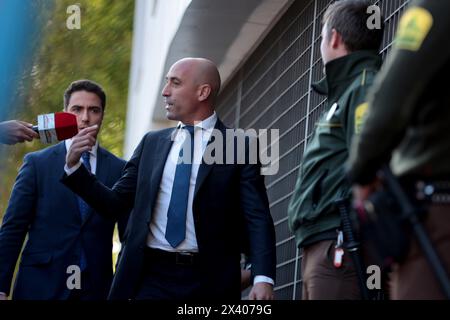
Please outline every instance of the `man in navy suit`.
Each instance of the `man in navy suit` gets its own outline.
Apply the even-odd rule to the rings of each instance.
[[[113,299],[199,300],[240,300],[240,256],[246,239],[252,267],[253,288],[249,295],[250,299],[272,299],[276,265],[274,224],[270,214],[267,196],[259,162],[237,161],[236,154],[230,163],[219,161],[215,163],[206,162],[203,155],[214,139],[225,136],[227,128],[217,117],[213,107],[220,87],[220,77],[216,66],[209,60],[197,58],[187,58],[179,61],[170,68],[162,94],[166,102],[167,118],[179,121],[178,127],[149,132],[145,135],[125,168],[124,173],[113,188],[108,188],[86,170],[79,161],[82,152],[93,145],[95,128],[84,129],[75,140],[66,157],[66,173],[62,181],[101,214],[110,215],[114,208],[121,208],[115,213],[128,212],[133,209],[109,297]],[[218,146],[216,152],[225,155],[236,145],[224,143],[222,151]],[[250,148],[246,143],[244,155],[248,158]],[[246,234],[240,232],[243,220]]]
[[[112,239],[116,220],[106,218],[95,213],[82,199],[59,183],[63,170],[66,154],[73,140],[67,140],[56,145],[37,152],[27,154],[16,180],[0,231],[0,299],[5,299],[9,295],[11,283],[17,260],[27,234],[28,239],[23,250],[13,292],[13,299],[30,299],[35,300],[60,299],[93,300],[106,298],[112,281]],[[96,125],[95,141],[93,147],[83,154],[84,166],[107,186],[112,186],[120,176],[125,162],[99,146],[96,137],[104,116],[106,98],[103,89],[97,84],[89,80],[80,80],[72,83],[67,89],[64,95],[64,111],[76,114],[79,130]],[[123,231],[128,217],[125,214],[119,224],[119,232]]]

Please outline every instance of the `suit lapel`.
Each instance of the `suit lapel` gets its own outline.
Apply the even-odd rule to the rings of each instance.
[[[164,133],[159,136],[154,151],[153,165],[150,164],[151,170],[150,191],[151,189],[150,199],[149,203],[153,206],[154,199],[155,199],[160,186],[161,180],[163,173],[165,164],[169,154],[171,147],[173,143],[172,138],[172,134],[175,129]]]
[[[197,178],[195,186],[194,197],[194,199],[198,192],[198,191],[215,164],[208,164],[204,163],[203,158],[202,156],[202,162],[199,167],[198,173],[197,174]],[[221,131],[223,139],[224,139],[224,145],[225,147],[225,143],[226,131],[225,133],[226,128],[222,122],[221,122],[218,118],[214,129],[217,129]],[[211,138],[208,142],[208,146],[211,142]]]
[[[64,172],[65,160],[67,151],[64,140],[63,142],[59,143],[54,150],[55,156],[54,154],[55,160],[51,165],[55,165],[55,175],[59,178],[63,176]],[[68,189],[61,185],[61,194],[57,196],[62,203],[66,203],[68,208],[75,208],[76,213],[77,213],[75,218],[77,223],[81,223],[81,218],[79,213],[79,209],[77,195]]]
[[[110,161],[108,161],[108,157],[104,149],[99,146],[97,150],[97,155],[96,174],[95,174],[98,180],[104,184],[106,184],[108,176],[108,173],[110,169]],[[90,208],[88,213],[84,220],[81,223],[81,227],[82,227],[89,221],[95,211],[91,208]]]
[[[97,158],[96,172],[96,176],[98,180],[105,184],[107,181],[108,175],[109,170],[110,172],[110,161],[108,161],[108,157],[104,149],[100,147],[98,147]]]

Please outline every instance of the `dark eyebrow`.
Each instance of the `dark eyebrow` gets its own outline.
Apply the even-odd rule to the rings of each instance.
[[[181,79],[177,77],[167,77],[166,75],[166,81],[174,81],[175,80],[181,82]]]
[[[79,108],[83,108],[84,106],[77,105],[73,105],[68,107],[69,108],[75,108],[73,107]],[[98,106],[95,105],[91,106],[86,107],[88,108],[101,108],[101,106]]]

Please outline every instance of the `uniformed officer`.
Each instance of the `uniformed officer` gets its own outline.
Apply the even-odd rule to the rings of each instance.
[[[345,167],[353,135],[358,133],[367,108],[365,96],[373,81],[382,61],[378,53],[383,35],[383,25],[378,29],[371,29],[367,27],[369,1],[343,0],[334,3],[327,8],[323,18],[321,54],[324,65],[325,79],[312,87],[315,91],[327,97],[327,108],[315,126],[315,132],[305,151],[294,192],[288,210],[290,229],[294,232],[297,246],[303,249],[302,270],[303,290],[302,295],[303,299],[359,299],[361,296],[356,272],[348,253],[342,246],[342,236],[340,232],[341,220],[335,201],[341,198],[350,198],[351,188],[345,177]]]
[[[428,186],[427,192],[431,200],[424,224],[448,271],[450,271],[450,162],[450,93],[446,79],[450,73],[450,44],[449,40],[450,20],[447,16],[450,11],[450,1],[434,0],[413,1],[401,19],[393,48],[388,61],[378,76],[369,100],[369,115],[361,133],[352,150],[349,176],[355,184],[354,191],[356,201],[364,201],[376,189],[377,183],[376,173],[382,164],[390,160],[392,171],[404,181],[412,181],[406,188]],[[435,299],[444,298],[437,281],[417,243],[413,239],[405,262],[395,265],[392,275],[391,294],[392,299]],[[414,193],[423,202],[425,193],[419,189]]]

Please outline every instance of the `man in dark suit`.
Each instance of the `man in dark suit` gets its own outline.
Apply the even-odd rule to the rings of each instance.
[[[66,152],[73,141],[67,140],[54,146],[26,155],[14,186],[0,232],[0,299],[5,299],[9,292],[16,263],[26,235],[28,239],[24,248],[13,292],[13,299],[74,299],[81,300],[106,299],[112,280],[112,242],[115,220],[106,218],[97,214],[80,198],[58,182],[64,171]],[[64,95],[64,111],[76,114],[79,130],[94,125],[100,128],[104,114],[106,98],[103,89],[97,84],[88,80],[81,80],[71,83]],[[112,186],[120,176],[125,163],[95,143],[90,151],[82,155],[85,165],[107,186]],[[127,219],[125,215],[118,229],[123,231]],[[96,141],[96,132],[93,137]]]
[[[171,300],[192,299],[197,300],[240,299],[240,256],[243,245],[243,236],[248,237],[253,283],[250,299],[272,299],[276,260],[274,228],[259,162],[237,164],[236,157],[229,163],[218,163],[207,164],[203,155],[213,139],[225,136],[226,128],[216,115],[214,105],[220,86],[220,77],[216,66],[209,60],[197,58],[187,58],[179,61],[170,68],[166,78],[167,82],[162,92],[166,102],[167,118],[180,121],[177,127],[147,133],[144,137],[126,166],[122,176],[111,190],[86,171],[79,163],[80,154],[93,144],[92,129],[83,130],[74,142],[66,158],[67,168],[63,182],[100,213],[107,214],[113,212],[112,208],[120,208],[117,212],[128,212],[133,209],[125,237],[125,242],[109,296],[112,299],[156,299]],[[217,153],[229,151],[236,146],[224,144],[223,149],[217,148]],[[241,221],[245,222],[246,235],[241,232]],[[249,145],[245,145],[245,152],[249,152]],[[192,157],[186,161],[187,154]]]

